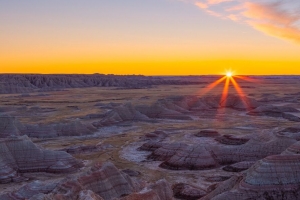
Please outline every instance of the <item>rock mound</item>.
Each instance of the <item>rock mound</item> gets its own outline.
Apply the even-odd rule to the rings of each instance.
[[[169,159],[176,154],[177,151],[179,151],[179,152],[185,149],[188,145],[180,143],[174,143],[170,144],[165,144],[153,151],[151,155],[147,157],[149,158],[147,159],[152,159],[160,161],[168,160]],[[161,143],[155,143],[159,145]],[[150,146],[153,148],[153,146],[155,147],[154,145]]]
[[[138,150],[150,151],[154,151],[159,148],[160,148],[166,144],[159,142],[155,142],[151,141],[146,143],[144,143],[140,148],[139,146]]]
[[[165,104],[159,103],[161,102],[157,102],[150,106],[137,106],[136,109],[141,113],[151,118],[169,119],[182,120],[191,120],[192,118],[179,111],[178,110],[178,109],[173,110]]]
[[[46,150],[42,149],[37,146],[26,136],[22,136],[20,137],[12,138],[0,139],[0,183],[6,183],[15,181],[19,178],[19,173],[34,172],[64,173],[72,172],[83,166],[81,162],[77,160],[67,153],[62,151],[56,151]]]
[[[300,143],[299,141],[295,143],[288,147],[285,151],[280,154],[284,155],[293,155],[300,154]]]
[[[300,122],[300,118],[289,113],[298,112],[300,111],[296,109],[291,107],[281,106],[263,105],[247,113],[248,115],[261,116],[277,117],[281,117],[289,120],[292,121]]]
[[[15,118],[8,115],[3,114],[1,115],[0,116],[0,138],[2,138],[12,136],[17,136],[21,135],[19,128],[22,128],[22,124],[17,120]]]
[[[173,188],[172,186],[174,197],[181,199],[192,200],[196,200],[206,195],[206,191],[203,190],[187,184],[181,183],[180,183],[173,185]]]
[[[229,181],[222,183],[215,188],[212,192],[202,199],[211,199],[215,200],[230,199],[272,199],[276,200],[287,199],[299,199],[300,195],[299,189],[300,179],[300,155],[274,155],[265,158],[255,163],[241,178],[237,178],[233,177]]]
[[[168,134],[163,131],[156,130],[156,131],[150,133],[146,133],[145,135],[145,139],[154,140],[162,140],[166,138]]]
[[[113,146],[108,144],[104,144],[88,145],[81,144],[77,145],[74,145],[60,150],[62,151],[66,151],[67,153],[74,154],[89,153],[101,151],[112,147]]]
[[[160,200],[172,200],[172,191],[170,186],[166,180],[160,180],[153,184],[151,184],[145,187],[143,183],[134,181],[126,174],[120,171],[111,163],[104,163],[102,164],[98,163],[88,171],[74,177],[69,177],[57,182],[51,183],[36,181],[32,182],[13,192],[2,195],[3,199],[19,199],[40,200],[67,200],[71,199],[78,200],[141,200],[139,199],[151,200],[155,199]]]
[[[216,137],[215,140],[223,144],[230,145],[240,145],[244,144],[249,141],[249,138],[234,136],[236,135],[224,135],[222,136]]]
[[[203,130],[195,134],[196,137],[217,137],[221,135],[217,132],[219,131],[211,130]]]
[[[230,165],[228,165],[222,168],[224,171],[233,172],[239,172],[244,171],[251,167],[255,162],[256,161],[242,161],[244,162],[240,162]]]
[[[210,169],[215,167],[219,165],[218,164],[211,153],[211,152],[207,151],[204,147],[198,146],[185,146],[181,145],[181,148],[175,149],[167,149],[169,150],[166,155],[166,150],[162,151],[161,150],[162,148],[155,150],[151,156],[152,158],[154,154],[156,156],[156,160],[162,160],[165,162],[161,163],[160,167],[175,170],[182,170],[186,169],[193,170],[197,170]],[[157,155],[159,151],[159,158]]]
[[[149,142],[144,144],[140,149],[141,150],[153,151],[147,158],[159,161],[163,161],[159,167],[175,170],[185,170],[183,169],[195,170],[208,169],[217,167],[221,165],[227,165],[247,161],[246,163],[241,163],[236,166],[230,166],[237,170],[244,169],[245,165],[248,161],[255,161],[271,155],[279,154],[297,141],[294,139],[286,137],[279,137],[271,133],[263,132],[263,133],[254,135],[249,141],[243,144],[235,145],[201,145],[203,146],[195,145],[188,145],[181,143],[173,143],[169,144],[167,143]]]
[[[87,124],[84,124],[79,121],[74,121],[72,122],[62,123],[46,124],[28,125],[24,125],[24,127],[20,129],[20,132],[24,135],[28,135],[29,137],[44,138],[50,138],[62,136],[80,136],[93,134],[97,129],[91,125]]]
[[[118,200],[173,200],[173,194],[170,186],[168,182],[164,179],[158,181],[157,182],[146,187],[142,190],[140,192],[131,194],[127,196],[121,198]]]
[[[164,99],[160,99],[156,102],[151,105],[140,105],[134,106],[128,103],[117,107],[112,107],[113,110],[106,113],[104,118],[101,120],[92,124],[96,127],[99,127],[113,125],[121,122],[128,121],[148,121],[150,117],[150,119],[163,119],[186,120],[191,120],[194,118],[190,115],[197,115],[197,112],[207,110],[214,111],[217,109],[226,107],[238,110],[247,110],[255,108],[259,106],[260,104],[254,100],[249,98],[243,97],[242,99],[238,96],[232,95],[228,95],[225,103],[220,102],[221,96],[210,96],[202,98],[195,96],[181,96],[171,97]]]
[[[121,122],[130,121],[146,121],[150,119],[145,115],[136,110],[132,105],[132,104],[129,103],[127,104],[116,107],[111,111],[108,112],[104,118],[98,122],[94,122],[93,124],[95,127],[99,127],[113,125]]]
[[[49,193],[57,186],[58,182],[48,183],[47,183],[40,181],[34,181],[30,183],[29,183],[17,190],[6,194],[0,195],[0,199],[3,200],[10,200],[27,199],[31,198],[33,196],[37,195],[41,193],[45,194]]]

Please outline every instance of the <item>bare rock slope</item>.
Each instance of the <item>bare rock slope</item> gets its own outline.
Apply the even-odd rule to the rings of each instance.
[[[142,145],[139,149],[153,152],[147,157],[154,160],[163,161],[160,166],[164,168],[176,170],[188,169],[193,170],[210,169],[225,165],[247,161],[256,161],[271,155],[279,154],[289,147],[291,145],[297,142],[294,138],[278,136],[276,134],[269,132],[264,132],[260,134],[253,134],[252,139],[233,139],[234,142],[238,141],[238,143],[221,144],[217,145],[189,145],[182,143],[164,143],[151,141]]]
[[[57,151],[45,150],[41,148],[36,145],[26,136],[22,136],[20,137],[0,139],[0,183],[6,183],[16,181],[18,181],[20,177],[19,174],[29,172],[40,172],[59,173],[63,173],[72,172],[83,166],[81,162],[77,160],[67,153],[62,151]]]
[[[211,193],[201,199],[205,200],[211,199],[214,200],[221,200],[230,199],[235,200],[258,199],[287,200],[300,199],[299,183],[300,184],[300,155],[274,155],[265,158],[257,162],[250,168],[249,168],[245,174],[239,177],[234,177],[224,182],[219,184]]]
[[[146,200],[173,200],[171,186],[164,180],[160,180],[155,183],[147,185],[139,181],[133,180],[126,174],[117,169],[112,163],[97,163],[88,171],[71,178],[69,177],[57,182],[48,183],[39,181],[35,181],[28,184],[15,191],[1,195],[0,199],[7,200],[27,199],[34,200],[67,200],[71,199],[78,200],[137,200],[143,199]]]

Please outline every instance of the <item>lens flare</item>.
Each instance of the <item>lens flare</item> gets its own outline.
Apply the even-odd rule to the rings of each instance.
[[[231,84],[239,97],[247,110],[250,109],[250,102],[248,102],[248,100],[245,94],[242,89],[238,83],[234,78],[241,79],[239,80],[255,83],[259,81],[255,79],[250,77],[237,75],[233,75],[233,72],[231,71],[227,71],[225,75],[217,80],[210,84],[206,87],[200,92],[199,96],[201,96],[205,94],[214,88],[221,83],[224,82],[224,85],[223,90],[220,97],[220,101],[219,103],[222,108],[226,107],[226,104],[229,93],[229,88]]]
[[[226,74],[227,78],[231,78],[233,74],[231,73],[233,72],[228,71]]]

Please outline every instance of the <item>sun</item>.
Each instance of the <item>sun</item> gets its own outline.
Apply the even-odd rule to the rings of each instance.
[[[226,71],[226,76],[229,78],[231,78],[233,74],[231,73],[233,72],[228,71],[227,73]]]

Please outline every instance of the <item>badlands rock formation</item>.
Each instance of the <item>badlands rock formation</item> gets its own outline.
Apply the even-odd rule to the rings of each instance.
[[[260,116],[280,117],[287,119],[291,121],[300,122],[300,118],[290,113],[295,113],[300,111],[296,109],[291,107],[281,106],[264,105],[252,110],[248,113],[249,115]]]
[[[168,135],[166,132],[157,130],[155,131],[150,133],[146,133],[144,137],[146,139],[150,140],[154,140],[159,141],[165,139]]]
[[[128,104],[122,105],[115,108],[107,113],[105,118],[97,122],[92,123],[95,127],[99,127],[113,125],[117,123],[123,122],[126,121],[146,121],[150,119],[145,115],[136,110],[130,103]]]
[[[62,75],[51,75],[29,74],[25,75],[9,74],[0,74],[0,94],[21,93],[26,93],[38,91],[50,91],[59,89],[70,88],[100,87],[114,87],[137,88],[143,88],[148,87],[154,85],[162,85],[169,84],[177,85],[198,83],[201,81],[187,80],[176,80],[166,79],[159,77],[132,76],[130,76],[100,75],[102,74],[86,75],[70,75],[66,74]]]
[[[87,172],[81,174],[71,178],[66,178],[62,181],[50,183],[46,182],[36,181],[30,183],[13,192],[7,193],[1,196],[0,198],[4,200],[8,199],[11,200],[23,199],[38,200],[67,200],[71,199],[78,200],[136,200],[142,199],[147,200],[172,200],[172,191],[170,185],[164,180],[157,181],[156,183],[144,187],[144,184],[133,180],[126,174],[121,172],[111,163],[104,163],[102,164],[98,163]]]
[[[227,135],[224,135],[217,137],[214,139],[222,144],[231,145],[240,145],[244,144],[250,140],[250,138],[243,136]]]
[[[211,130],[203,130],[195,134],[196,137],[216,137],[221,135],[217,132],[219,131]]]
[[[217,188],[205,197],[203,199],[223,200],[228,199],[236,200],[255,199],[270,199],[279,200],[300,199],[299,183],[300,184],[300,155],[272,155],[261,160],[255,163],[245,174],[240,177],[233,177],[227,181],[218,185]]]
[[[8,115],[2,114],[0,114],[0,138],[11,136],[19,136],[21,134],[19,129],[22,128],[24,128],[20,122],[13,117]]]
[[[148,159],[163,161],[160,166],[164,168],[176,170],[187,169],[193,170],[210,169],[223,165],[237,163],[245,161],[256,161],[271,155],[279,154],[297,141],[295,139],[287,137],[280,137],[270,132],[265,132],[260,134],[253,134],[251,139],[248,141],[242,140],[241,144],[239,139],[238,143],[226,145],[222,144],[218,145],[205,145],[201,146],[197,145],[189,145],[182,143],[172,143],[170,144],[152,141],[144,144],[138,149],[143,150],[152,151],[152,154],[148,156]],[[244,167],[239,166],[236,168],[244,168]],[[245,169],[250,166],[245,165]],[[232,140],[236,142],[236,139]]]
[[[231,165],[228,165],[222,168],[224,171],[233,172],[239,172],[244,171],[251,167],[255,162],[256,161],[244,161],[236,163],[235,163]]]
[[[66,123],[56,123],[44,125],[45,124],[28,125],[24,125],[19,122],[16,118],[8,115],[0,115],[0,137],[14,136],[22,135],[26,135],[30,137],[43,138],[49,138],[61,136],[79,136],[93,134],[97,129],[93,126],[88,124],[84,124],[79,121],[75,121]]]
[[[203,190],[187,184],[182,183],[178,183],[178,184],[173,185],[172,190],[173,188],[174,197],[182,199],[191,200],[196,200],[206,195],[207,194],[206,191]]]
[[[74,172],[79,168],[83,166],[81,162],[77,160],[67,153],[62,151],[56,151],[46,150],[42,149],[37,146],[26,136],[22,136],[20,137],[0,139],[0,183],[6,183],[15,181],[19,181],[18,180],[20,173],[33,172],[65,173],[70,172]]]
[[[95,127],[99,127],[113,125],[121,122],[128,121],[149,121],[149,119],[164,119],[187,120],[192,120],[192,117],[189,115],[198,115],[199,112],[206,111],[215,111],[220,108],[231,108],[237,110],[250,110],[258,107],[260,104],[254,100],[246,97],[241,99],[239,96],[233,95],[228,95],[227,101],[221,102],[221,96],[217,96],[212,96],[201,98],[194,96],[182,96],[170,97],[166,99],[161,99],[151,105],[140,105],[134,106],[128,103],[114,108],[110,111],[106,113],[106,116],[102,120],[94,122],[93,124]]]
[[[20,129],[20,132],[25,135],[27,135],[30,137],[45,138],[49,138],[63,136],[77,136],[88,135],[92,134],[96,132],[96,128],[91,125],[87,124],[84,124],[79,121],[72,121],[74,122],[62,123],[56,123],[44,125],[45,124],[29,125],[25,125],[23,129]]]
[[[173,200],[173,193],[169,184],[165,179],[162,179],[153,184],[151,184],[140,191],[121,198],[118,200]]]

